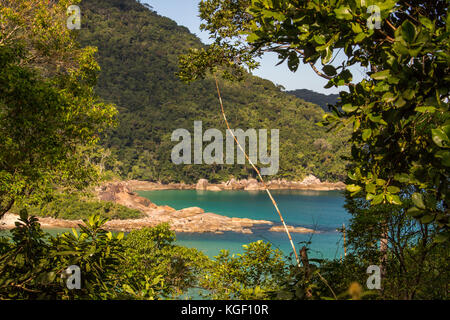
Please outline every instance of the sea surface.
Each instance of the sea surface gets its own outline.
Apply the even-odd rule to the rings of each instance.
[[[271,190],[272,194],[277,202],[285,221],[288,225],[306,227],[320,232],[315,234],[305,234],[291,233],[297,252],[304,245],[308,245],[310,258],[324,258],[329,259],[340,258],[343,254],[343,236],[336,229],[348,224],[350,214],[343,208],[344,200],[342,192],[336,191]],[[147,198],[158,205],[167,205],[176,209],[180,209],[194,206],[203,208],[206,212],[210,212],[231,217],[247,218],[273,221],[276,225],[281,225],[279,217],[265,191],[222,191],[218,192],[189,190],[160,190],[156,191],[138,191],[140,195]],[[177,233],[177,244],[197,248],[212,258],[218,254],[223,249],[228,250],[232,253],[243,253],[243,245],[260,240],[271,242],[274,248],[279,248],[288,258],[292,253],[292,248],[287,236],[284,232],[269,232],[267,226],[252,228],[253,234],[246,234],[227,232],[223,234],[201,233]],[[70,231],[70,229],[55,228],[45,230],[53,235],[63,232]],[[0,235],[7,235],[8,231],[0,231]]]
[[[297,252],[303,245],[308,244],[310,257],[331,259],[343,256],[343,242],[342,235],[335,230],[344,224],[348,224],[350,214],[343,208],[344,200],[342,191],[271,190],[272,194],[277,203],[286,223],[293,226],[300,226],[317,230],[318,234],[305,234],[291,233]],[[280,219],[270,199],[265,191],[222,191],[218,192],[189,190],[158,190],[156,191],[138,191],[139,195],[147,198],[158,205],[167,205],[177,209],[192,207],[200,207],[206,211],[231,217],[247,218],[272,221],[280,225]],[[287,256],[293,251],[287,236],[284,232],[269,232],[267,226],[253,229],[253,234],[244,234],[229,232],[223,234],[199,233],[177,233],[177,242],[181,245],[197,248],[212,257],[218,254],[223,248],[233,253],[242,253],[244,244],[260,240],[272,242],[273,247],[278,248]]]

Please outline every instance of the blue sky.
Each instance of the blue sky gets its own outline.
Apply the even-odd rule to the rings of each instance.
[[[337,93],[345,87],[325,89],[323,88],[327,81],[314,73],[309,65],[301,65],[295,74],[288,69],[286,62],[277,67],[278,59],[276,54],[269,53],[264,56],[261,62],[261,65],[258,70],[254,70],[253,74],[263,78],[268,79],[277,84],[283,85],[288,90],[303,89],[303,88],[326,94]],[[179,24],[188,28],[191,32],[195,34],[205,43],[210,43],[209,35],[205,32],[201,32],[199,28],[201,20],[198,16],[198,6],[199,0],[144,0],[143,2],[150,4],[158,14],[171,18]],[[361,77],[360,71],[352,67],[353,76],[359,81]],[[339,55],[335,61],[339,64]],[[320,63],[316,66],[321,69]]]

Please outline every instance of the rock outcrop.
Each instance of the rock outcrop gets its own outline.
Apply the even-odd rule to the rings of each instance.
[[[254,182],[247,184],[244,189],[246,191],[250,191],[261,190],[261,188],[257,182]]]
[[[233,179],[225,183],[217,185],[210,185],[207,180],[201,179],[196,186],[181,184],[164,185],[156,183],[148,183],[136,181],[122,182],[112,182],[96,189],[98,199],[104,201],[111,201],[142,212],[144,216],[138,219],[110,220],[105,224],[105,228],[110,230],[129,231],[146,227],[153,227],[161,223],[169,223],[172,230],[177,232],[202,233],[206,232],[221,233],[228,231],[243,233],[252,233],[252,228],[256,226],[272,226],[268,231],[277,232],[285,232],[284,228],[280,226],[273,226],[274,222],[263,220],[256,220],[244,218],[233,218],[206,212],[202,208],[195,207],[178,210],[168,206],[159,206],[133,192],[133,190],[180,189],[191,189],[217,191],[226,190],[263,190],[263,186],[254,179],[237,181]],[[52,227],[71,228],[82,224],[82,220],[65,220],[46,217],[38,219],[43,227]],[[280,180],[267,183],[269,187],[284,188],[289,189],[293,185],[297,186],[318,183],[314,176],[308,178],[306,183],[302,184]],[[0,229],[12,229],[19,216],[8,213],[0,221]],[[307,233],[315,232],[314,230],[298,227],[288,226],[290,232]]]
[[[244,190],[249,191],[264,190],[264,185],[255,179],[250,179],[236,180],[233,178],[226,182],[223,182],[219,184],[211,184],[205,179],[200,179],[197,184],[191,185],[180,183],[163,184],[159,183],[138,181],[133,180],[126,183],[133,190],[163,190],[167,189],[188,190],[202,190],[210,191],[233,190]],[[311,190],[320,191],[341,190],[345,190],[345,184],[341,182],[334,183],[325,181],[323,182],[313,175],[309,175],[303,181],[288,181],[284,179],[273,180],[266,182],[266,186],[271,190]]]
[[[97,191],[98,199],[104,201],[109,201],[118,203],[127,207],[139,210],[146,210],[150,208],[156,209],[158,206],[152,203],[149,199],[139,196],[131,190],[129,186],[125,183],[109,183],[103,186],[102,186],[95,191]]]
[[[314,230],[302,227],[299,227],[287,226],[287,230],[288,229],[290,233],[316,233],[316,231]],[[274,232],[285,232],[285,230],[284,226],[274,226],[270,228],[269,231]]]
[[[204,179],[200,179],[200,181],[199,179],[196,185],[196,190],[206,190],[208,186],[208,180]]]
[[[212,213],[205,212],[202,208],[194,207],[177,210],[168,206],[157,206],[149,200],[138,195],[131,190],[127,183],[109,183],[101,187],[96,190],[99,200],[110,201],[141,211],[145,216],[138,219],[112,220],[108,221],[104,226],[106,230],[129,231],[146,227],[153,227],[162,223],[168,223],[175,232],[182,232],[203,233],[207,232],[220,233],[228,231],[243,233],[252,233],[251,228],[258,225],[273,225],[272,221],[232,218]],[[83,223],[81,220],[67,220],[42,217],[38,219],[43,227],[50,227],[71,228]],[[14,224],[17,220],[19,216],[12,214],[6,214],[0,222],[0,228],[5,229],[9,229],[14,228]]]

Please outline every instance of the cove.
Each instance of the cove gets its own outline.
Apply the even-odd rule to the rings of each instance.
[[[344,254],[342,236],[336,229],[348,224],[350,215],[343,207],[344,199],[342,191],[271,190],[272,194],[277,202],[285,220],[288,225],[312,228],[321,232],[317,234],[304,234],[290,233],[298,250],[307,243],[310,249],[310,257],[331,259],[339,257]],[[207,212],[211,212],[231,217],[248,218],[262,220],[270,220],[279,225],[279,218],[265,191],[222,191],[218,192],[190,190],[156,190],[154,191],[138,191],[139,195],[147,198],[158,205],[168,205],[178,210],[189,207],[201,207]],[[222,234],[202,233],[177,233],[177,243],[184,246],[197,248],[212,257],[218,254],[221,249],[226,249],[233,253],[243,253],[242,245],[259,240],[271,242],[274,248],[278,248],[288,255],[292,252],[287,236],[284,232],[270,232],[265,228],[253,228],[253,234],[243,234],[230,232]]]

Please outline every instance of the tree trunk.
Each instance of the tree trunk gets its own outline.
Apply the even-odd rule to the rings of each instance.
[[[5,214],[11,209],[14,203],[14,200],[10,200],[2,199],[0,197],[0,219],[2,219]]]
[[[300,254],[303,267],[304,267],[305,277],[306,281],[309,281],[311,274],[311,273],[308,256],[307,253],[307,249],[304,245],[300,251]],[[307,298],[311,298],[312,296],[311,290],[308,288],[306,291],[306,296]]]

